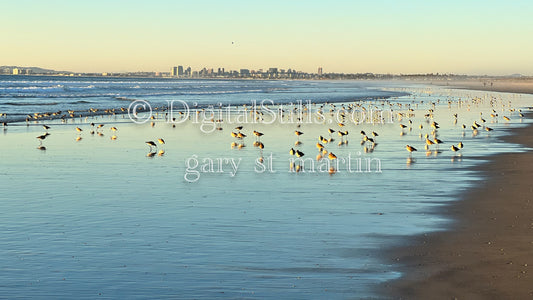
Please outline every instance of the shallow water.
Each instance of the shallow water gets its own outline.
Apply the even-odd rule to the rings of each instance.
[[[249,298],[253,299],[314,298],[340,299],[373,296],[372,289],[375,284],[401,276],[376,256],[376,251],[397,242],[403,236],[443,229],[451,222],[437,215],[447,202],[456,200],[458,191],[466,189],[480,179],[469,167],[479,164],[484,156],[497,152],[520,151],[520,147],[500,142],[498,138],[508,129],[527,124],[513,112],[500,111],[500,117],[491,124],[488,100],[458,108],[458,99],[468,100],[475,96],[485,97],[486,93],[408,87],[414,95],[391,100],[404,106],[394,106],[394,112],[407,112],[405,105],[419,103],[411,129],[400,135],[399,123],[406,124],[407,118],[383,124],[347,124],[342,130],[349,130],[348,145],[329,144],[325,147],[341,158],[377,158],[381,163],[381,172],[348,172],[342,169],[333,175],[323,172],[289,172],[289,150],[296,140],[294,124],[244,124],[246,148],[231,149],[233,124],[223,124],[223,130],[206,134],[190,121],[173,126],[160,119],[154,125],[130,123],[126,115],[98,117],[67,122],[49,121],[51,135],[43,141],[47,151],[36,150],[39,143],[35,137],[44,132],[40,124],[11,124],[1,137],[0,202],[2,206],[0,240],[3,254],[0,258],[0,292],[6,298],[97,298]],[[230,165],[223,164],[223,172],[201,173],[197,181],[189,182],[185,179],[187,162],[195,154],[202,165],[204,158],[241,160],[234,177]],[[328,119],[325,124],[302,124],[299,150],[314,159],[318,135],[329,137],[328,127],[340,129]],[[441,125],[438,136],[446,143],[427,157],[419,134],[431,131],[423,116],[437,99],[442,100],[435,107],[435,118]],[[260,151],[253,144],[253,129],[263,132],[265,165],[273,157],[272,171],[260,173],[255,170]],[[373,153],[365,153],[360,130],[379,132],[378,143]],[[165,138],[164,156],[145,157],[149,150],[143,142]],[[480,110],[493,132],[480,131],[476,137],[469,128],[463,131],[460,124],[470,125],[480,118]],[[513,107],[525,106],[531,98],[495,93],[498,105],[510,99]],[[89,134],[91,121],[104,124],[103,136]],[[451,143],[465,143],[460,156],[449,150]],[[111,140],[110,126],[118,126],[117,140]],[[406,143],[419,149],[411,157],[405,149]],[[510,123],[500,119],[503,113],[511,117]],[[453,112],[459,113],[457,124],[453,124]],[[382,102],[364,102],[368,107]],[[80,135],[75,130],[76,125],[84,130]]]

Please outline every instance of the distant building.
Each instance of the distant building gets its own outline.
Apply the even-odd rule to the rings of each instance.
[[[323,68],[322,67],[318,67],[318,73],[319,77],[321,75],[323,75]]]
[[[268,71],[268,73],[278,73],[278,68],[269,68]]]
[[[174,66],[173,68],[172,66],[171,72],[171,76],[173,77],[177,77],[178,75],[178,67]]]
[[[13,68],[12,73],[14,75],[19,75],[21,70],[20,70],[17,68]]]
[[[177,73],[178,77],[182,77],[184,75],[184,71],[183,66],[178,66]]]
[[[249,76],[250,74],[250,70],[248,69],[240,69],[240,75],[243,76]]]

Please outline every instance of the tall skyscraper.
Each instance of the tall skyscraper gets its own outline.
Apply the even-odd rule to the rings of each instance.
[[[323,70],[322,67],[318,67],[318,74],[319,76],[323,74]]]
[[[184,75],[184,71],[183,66],[178,66],[177,74],[180,78],[181,77]]]
[[[171,71],[171,75],[172,77],[176,77],[178,74],[178,67],[174,66],[175,67],[172,67]]]

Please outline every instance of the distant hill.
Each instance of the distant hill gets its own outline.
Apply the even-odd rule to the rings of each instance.
[[[14,69],[25,70],[30,70],[30,74],[59,74],[64,73],[62,74],[69,73],[73,73],[69,71],[60,71],[48,69],[37,67],[33,67],[13,66],[0,66],[0,73],[8,74],[12,74],[12,70]]]

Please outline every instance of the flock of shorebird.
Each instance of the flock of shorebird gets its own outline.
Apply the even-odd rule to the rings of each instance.
[[[159,149],[156,143],[152,141],[148,141],[144,142],[149,146],[149,152],[146,157],[153,157],[157,154],[158,156],[162,156],[166,153],[164,149]],[[39,145],[36,149],[43,150],[48,149],[43,145],[43,141],[51,134],[47,131],[52,128],[44,123],[42,126],[46,132],[43,134],[36,137],[39,141]],[[103,128],[106,124],[101,124],[97,125],[94,123],[90,123],[90,129],[89,134],[92,135],[104,136]],[[75,140],[78,142],[82,140],[82,134],[84,130],[77,125],[75,128],[77,134]],[[111,140],[117,140],[118,136],[116,134],[118,128],[114,126],[109,128],[112,133]],[[160,145],[164,145],[166,141],[162,138],[158,138],[157,140]]]
[[[315,104],[318,108],[316,112],[326,116],[328,112],[332,117],[340,115],[341,119],[337,124],[338,128],[328,128],[324,134],[317,137],[316,147],[318,151],[316,158],[317,162],[323,159],[336,160],[337,156],[329,149],[335,140],[333,136],[336,133],[340,139],[336,145],[340,146],[347,146],[349,133],[345,128],[352,122],[346,120],[346,115],[357,109],[366,110],[362,103],[342,104],[325,103],[321,104]],[[447,143],[439,138],[439,132],[440,124],[434,121],[436,102],[429,102],[430,107],[427,111],[422,122],[418,125],[420,139],[427,155],[436,152],[440,154],[439,145]],[[387,101],[382,101],[391,107],[398,106],[402,112],[396,112],[396,119],[399,123],[401,137],[413,130],[413,118],[415,114],[415,110],[411,108],[411,104],[394,103]],[[289,154],[297,158],[301,158],[306,155],[299,147],[303,144],[300,139],[304,133],[301,128],[302,122],[300,122],[303,117],[298,117],[294,133],[296,137],[293,147],[289,149]],[[491,133],[494,129],[485,125],[487,121],[481,112],[478,120],[476,120],[469,126],[462,124],[462,137],[469,128],[473,136],[477,136],[481,130]],[[360,131],[361,138],[360,143],[365,153],[370,153],[374,151],[377,145],[378,134],[375,130],[368,134],[363,130]],[[245,147],[244,139],[248,136],[243,132],[244,125],[239,125],[230,133],[234,140],[231,144],[231,148],[238,149]],[[157,142],[149,141],[145,142],[149,149],[147,157],[161,156],[165,155],[165,150],[157,147],[165,144],[164,138],[157,138]],[[253,129],[255,139],[253,146],[259,149],[259,161],[263,163],[263,150],[265,146],[260,138],[265,134]],[[494,98],[490,103],[493,109],[489,114],[491,123],[500,120],[507,122],[511,120],[512,115],[504,115],[500,117],[495,108]],[[89,134],[93,135],[104,136],[104,124],[98,124],[90,123]],[[39,141],[39,145],[37,149],[46,150],[43,142],[50,134],[48,125],[42,125],[46,132],[36,137]],[[455,153],[461,151],[464,146],[462,140],[449,145],[449,150]],[[409,144],[404,147],[409,153],[408,162],[415,162],[411,155],[418,150],[415,146]],[[304,105],[303,108],[295,108],[289,112],[297,114],[311,113],[311,108]],[[76,141],[82,140],[83,129],[78,126],[76,130]],[[48,114],[36,114],[32,118],[35,122],[42,121]],[[108,129],[112,132],[111,140],[116,140],[118,128],[113,126]],[[519,109],[506,108],[512,114],[516,112],[520,118],[525,117]],[[262,118],[263,112],[255,110],[249,112],[256,115],[256,120]],[[211,120],[218,125],[216,130],[222,130],[223,120]],[[458,114],[453,113],[453,124],[457,126]],[[157,118],[153,116],[149,126],[154,127]],[[75,118],[73,111],[69,111],[69,116]],[[480,102],[480,99],[472,99],[472,103]],[[114,110],[105,110],[110,114],[115,114]],[[302,168],[297,164],[294,168],[298,171]],[[332,167],[329,172],[335,174],[336,170]],[[425,126],[429,127],[430,131],[424,132]],[[361,124],[360,120],[352,120],[357,124]],[[202,110],[200,109],[195,113],[200,114]],[[503,103],[501,111],[505,111]],[[282,116],[288,111],[282,111]],[[450,108],[451,101],[447,102]],[[165,119],[169,118],[167,112]],[[407,122],[401,122],[406,118]],[[3,123],[6,129],[7,124]],[[85,117],[86,122],[89,117]]]
[[[434,121],[431,121],[430,125],[432,129],[431,133],[423,135],[420,133],[420,138],[423,138],[425,143],[424,147],[426,151],[426,155],[431,155],[431,146],[435,145],[438,151],[439,144],[443,144],[444,142],[438,138],[438,130],[440,127],[438,123]],[[479,123],[476,119],[470,127],[473,138],[479,134],[479,130],[484,130],[487,132],[493,131],[494,129],[485,125],[487,120],[483,118],[483,113],[480,111]],[[462,141],[456,144],[458,145],[452,144],[449,149],[453,152],[457,152],[463,149],[464,145]],[[497,122],[499,115],[493,107],[490,116],[493,122]],[[413,145],[406,145],[405,147],[411,157],[412,152],[419,151]],[[511,113],[518,111],[518,116],[523,119],[524,116],[519,108],[517,111],[516,109],[511,108],[507,110]],[[430,109],[428,114],[425,115],[426,119],[433,118],[433,109]],[[462,136],[464,137],[467,126],[466,124],[462,124]],[[457,124],[458,115],[455,113],[453,114],[454,122],[453,120],[454,125]],[[510,117],[503,115],[502,119],[507,122],[511,121]],[[401,129],[403,130],[409,126],[400,124]],[[419,126],[420,130],[424,129],[421,123]],[[407,162],[413,162],[411,159]],[[412,130],[411,126],[408,130]]]

